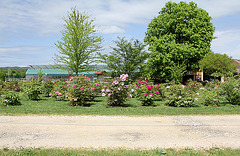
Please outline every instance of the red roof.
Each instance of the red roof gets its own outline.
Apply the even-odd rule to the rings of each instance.
[[[100,75],[104,73],[106,71],[96,71],[94,74]]]

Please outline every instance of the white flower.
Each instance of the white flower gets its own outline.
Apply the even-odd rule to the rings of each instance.
[[[105,89],[100,90],[103,92],[105,92]]]
[[[184,103],[187,103],[187,101],[184,101]]]
[[[104,93],[102,93],[102,96],[106,96],[106,94]]]
[[[196,94],[199,95],[198,91]]]
[[[115,84],[117,84],[120,83],[116,80],[112,82]]]
[[[182,98],[180,95],[179,98]]]
[[[134,89],[131,89],[131,92],[134,92]]]
[[[170,88],[170,86],[165,87],[168,88]]]
[[[108,94],[109,98],[111,95],[112,94]]]
[[[119,101],[116,99],[114,99],[114,101]]]
[[[108,90],[107,88],[106,92],[110,92],[109,88]]]
[[[122,88],[118,88],[119,92],[121,89]]]
[[[132,95],[130,94],[131,99],[132,97]]]
[[[77,99],[74,99],[74,101],[77,101]]]

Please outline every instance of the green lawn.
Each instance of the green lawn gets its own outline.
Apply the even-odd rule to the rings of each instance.
[[[94,102],[89,103],[85,106],[77,106],[75,107],[69,106],[69,102],[65,101],[55,101],[54,99],[47,97],[41,97],[41,100],[35,101],[26,100],[22,100],[22,105],[18,106],[9,106],[7,107],[0,103],[0,115],[28,115],[32,114],[37,115],[92,115],[118,115],[141,116],[147,116],[170,115],[215,115],[240,114],[240,106],[229,105],[221,106],[222,107],[203,106],[187,108],[180,108],[165,106],[163,101],[155,101],[156,106],[145,107],[141,106],[141,102],[134,98],[127,101],[125,107],[107,107],[107,97],[96,97]]]
[[[42,149],[38,148],[34,149],[20,149],[14,150],[6,148],[2,149],[0,149],[0,155],[4,156],[5,155],[18,155],[29,156],[31,155],[38,156],[81,156],[85,155],[92,156],[102,156],[104,155],[109,156],[107,155],[116,156],[159,156],[163,155],[170,156],[200,156],[204,155],[204,156],[208,155],[209,156],[239,156],[240,152],[240,150],[238,149],[221,149],[215,148],[207,150],[202,150],[184,149],[180,150],[168,149],[164,149],[142,150],[138,150],[116,149],[103,149],[99,150],[89,149]]]

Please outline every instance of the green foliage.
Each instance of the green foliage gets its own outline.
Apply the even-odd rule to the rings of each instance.
[[[177,64],[173,64],[170,68],[171,78],[174,82],[175,83],[179,84],[180,83],[182,82],[182,78],[184,74],[187,70],[186,69],[186,65],[184,63],[180,64],[179,63]]]
[[[113,51],[108,55],[107,54],[103,55],[99,52],[98,54],[102,62],[107,64],[109,68],[113,69],[114,71],[115,77],[117,77],[121,75],[122,74],[128,74],[131,81],[133,81],[141,75],[141,71],[142,65],[149,55],[146,51],[145,48],[146,45],[142,44],[139,40],[135,40],[133,39],[129,41],[126,40],[124,36],[123,38],[118,37],[118,40],[114,41],[116,45],[116,47],[111,47]]]
[[[234,105],[240,105],[240,79],[229,78],[226,82],[222,83],[221,82],[220,88],[223,89],[223,95],[225,95],[227,100],[228,100],[228,102]]]
[[[42,84],[42,86],[41,91],[44,96],[51,96],[49,94],[51,93],[54,87],[54,83],[51,81],[44,81]]]
[[[74,106],[82,106],[86,104],[87,102],[92,101],[93,101],[95,97],[95,92],[94,94],[95,87],[90,87],[92,86],[90,81],[87,77],[83,76],[77,76],[79,77],[74,77],[70,84],[69,88],[66,94],[71,105]]]
[[[24,82],[22,83],[23,91],[28,97],[28,99],[33,100],[37,100],[39,99],[39,95],[41,91],[41,82],[37,81],[39,80],[31,79],[30,81],[26,82]]]
[[[189,88],[179,84],[180,85],[172,85],[167,87],[168,89],[168,97],[166,103],[166,105],[176,107],[191,107],[195,106],[194,104],[194,100],[197,100],[196,95],[196,93],[192,92]]]
[[[13,105],[11,106],[17,105],[21,105],[20,98],[18,94],[19,93],[17,93],[14,91],[8,91],[10,92],[6,92],[6,93],[2,95],[2,101],[5,106],[6,106]]]
[[[211,42],[213,38],[214,28],[211,22],[211,18],[205,10],[198,8],[196,3],[192,2],[188,4],[185,2],[176,3],[171,1],[166,3],[165,7],[163,7],[158,16],[153,19],[149,24],[144,41],[149,45],[149,49],[151,52],[150,57],[148,60],[146,68],[147,72],[146,75],[150,77],[155,78],[171,79],[171,72],[170,68],[177,63],[182,64],[186,64],[186,69],[189,70],[198,69],[198,61],[210,52]]]
[[[102,41],[102,38],[97,36],[96,35],[95,25],[93,25],[93,20],[89,20],[90,16],[86,13],[85,12],[81,13],[75,8],[72,8],[71,11],[64,20],[65,22],[64,29],[65,30],[61,31],[62,35],[61,41],[57,41],[56,45],[60,54],[60,55],[55,54],[54,62],[54,66],[68,71],[76,73],[78,76],[78,72],[89,71],[92,66],[88,64],[90,64],[93,58],[93,53],[98,51],[102,48],[100,45]],[[63,63],[66,66],[62,66]]]
[[[124,74],[119,77],[121,78],[115,78],[109,82],[109,85],[104,85],[102,89],[102,96],[108,96],[108,100],[107,101],[109,106],[123,106],[125,102],[129,96],[129,91],[126,85],[125,84],[126,78],[128,77],[127,73],[125,76]]]
[[[227,76],[233,74],[236,70],[237,69],[236,67],[233,63],[234,60],[230,59],[232,58],[226,55],[227,54],[210,53],[208,55],[199,61],[200,68],[204,70],[205,73],[215,77],[223,76]]]

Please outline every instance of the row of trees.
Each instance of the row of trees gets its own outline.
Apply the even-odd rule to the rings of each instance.
[[[8,69],[0,69],[0,80],[5,81],[6,79],[19,78],[21,79],[22,78],[26,77],[26,69],[14,69],[10,68]]]
[[[108,54],[101,54],[102,47],[101,44],[103,40],[101,36],[97,36],[95,26],[87,13],[81,13],[74,7],[65,19],[64,17],[65,24],[62,32],[62,39],[56,43],[60,55],[55,54],[54,62],[56,67],[62,68],[61,63],[66,65],[64,69],[78,74],[80,72],[92,69],[92,63],[97,60],[108,65],[112,70],[113,68],[116,77],[124,73],[129,75],[130,79],[133,79],[142,75],[152,79],[167,79],[171,80],[175,79],[179,82],[181,77],[186,71],[193,70],[202,69],[206,70],[209,74],[218,73],[219,77],[233,71],[237,68],[231,65],[232,59],[226,55],[216,54],[210,51],[211,41],[215,38],[213,35],[215,28],[211,22],[212,19],[208,12],[200,8],[198,8],[196,3],[192,2],[188,3],[184,2],[176,3],[170,1],[163,7],[158,16],[153,19],[149,24],[144,40],[145,44],[144,44],[138,40],[133,39],[129,41],[124,38],[119,38],[114,42],[116,46],[111,48],[113,51]],[[144,48],[148,45],[149,52]],[[213,63],[214,60],[219,62],[217,63]]]

